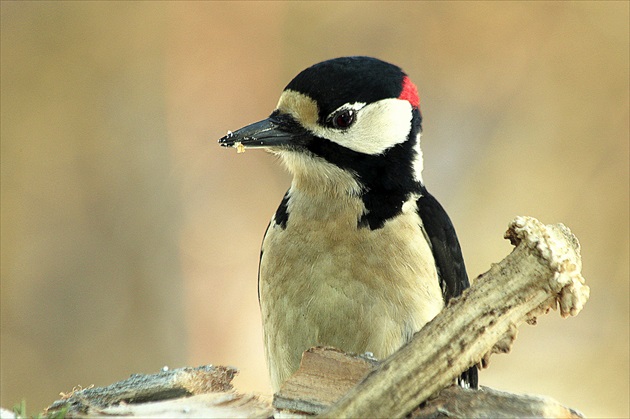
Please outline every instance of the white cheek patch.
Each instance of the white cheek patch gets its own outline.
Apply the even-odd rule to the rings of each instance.
[[[352,109],[358,108],[354,124],[348,130],[342,130],[325,127],[315,124],[305,127],[318,136],[324,138],[357,152],[373,155],[381,154],[388,149],[407,140],[411,128],[412,110],[409,101],[393,98],[382,100],[363,106],[344,105]]]

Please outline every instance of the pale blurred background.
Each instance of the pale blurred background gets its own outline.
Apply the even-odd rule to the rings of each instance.
[[[401,65],[417,84],[422,98],[426,184],[448,210],[458,230],[471,278],[485,271],[512,249],[501,236],[515,215],[532,215],[546,223],[565,222],[581,241],[585,275],[592,297],[579,317],[562,320],[557,312],[541,318],[537,327],[523,326],[512,354],[495,356],[480,383],[508,391],[548,395],[591,416],[629,417],[629,113],[628,2],[462,2],[278,3],[160,2],[1,2],[2,257],[1,262],[1,406],[10,408],[24,398],[32,414],[76,386],[106,385],[135,373],[157,372],[162,366],[226,364],[241,368],[235,385],[242,391],[270,392],[263,354],[256,288],[259,247],[266,226],[290,181],[274,158],[258,150],[240,155],[220,148],[215,141],[227,131],[268,116],[284,86],[302,69],[321,60],[344,55],[371,55]]]

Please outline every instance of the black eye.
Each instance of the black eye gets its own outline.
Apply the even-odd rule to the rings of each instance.
[[[351,126],[355,119],[355,111],[351,109],[346,109],[338,112],[332,115],[331,121],[333,128],[345,129]]]

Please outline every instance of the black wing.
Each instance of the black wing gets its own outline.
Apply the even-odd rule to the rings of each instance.
[[[470,285],[457,235],[451,221],[443,207],[439,203],[423,186],[422,195],[417,201],[418,212],[423,222],[424,228],[430,242],[436,265],[445,304],[452,298],[458,296]],[[475,365],[462,374],[458,381],[463,387],[478,388],[478,372]]]

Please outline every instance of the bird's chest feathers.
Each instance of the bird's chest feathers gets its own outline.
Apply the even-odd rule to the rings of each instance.
[[[288,218],[284,226],[272,223],[263,242],[260,272],[260,293],[263,316],[274,334],[291,333],[304,334],[302,339],[314,344],[336,345],[346,350],[356,351],[369,350],[380,356],[385,356],[401,344],[414,332],[418,330],[442,309],[442,297],[432,252],[422,232],[422,222],[417,214],[414,199],[404,204],[402,214],[389,220],[381,228],[373,230],[358,223],[365,210],[362,200],[355,196],[337,197],[333,199],[305,194],[293,190],[288,194],[287,207]],[[348,336],[347,322],[353,322],[357,336]]]
[[[288,214],[286,225],[282,226],[272,223],[263,244],[263,261],[266,266],[272,261],[264,259],[281,258],[273,261],[276,268],[288,267],[299,270],[303,267],[312,270],[319,268],[310,277],[339,277],[352,271],[358,274],[347,279],[369,283],[374,280],[376,274],[394,273],[398,270],[399,276],[382,278],[378,280],[395,281],[405,280],[408,275],[402,275],[402,270],[408,269],[434,271],[434,260],[428,244],[422,231],[422,222],[415,209],[415,200],[411,199],[403,205],[403,212],[385,223],[382,228],[372,230],[368,227],[360,225],[359,221],[365,212],[365,208],[360,197],[352,196],[330,198],[306,195],[296,191],[291,191],[288,197],[286,210]],[[366,265],[375,270],[373,275],[359,275],[358,272],[362,270],[359,265]]]

